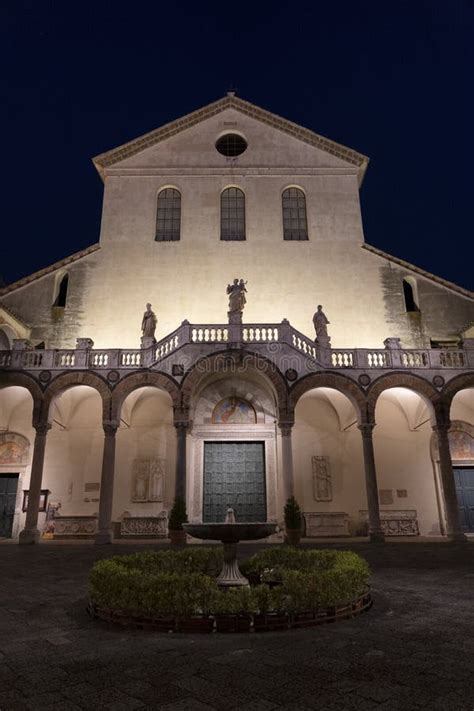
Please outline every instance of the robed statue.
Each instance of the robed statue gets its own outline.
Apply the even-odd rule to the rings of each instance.
[[[323,346],[330,347],[330,337],[328,336],[327,325],[330,323],[327,318],[322,309],[322,305],[318,305],[315,313],[313,317],[313,322],[316,334],[316,342]]]
[[[155,314],[152,310],[150,303],[146,303],[146,310],[143,316],[141,329],[143,338],[147,338],[154,339],[157,322],[157,318]]]
[[[229,297],[228,313],[229,323],[242,323],[242,314],[246,301],[246,282],[242,279],[235,278],[232,284],[228,284],[227,289],[227,294]]]

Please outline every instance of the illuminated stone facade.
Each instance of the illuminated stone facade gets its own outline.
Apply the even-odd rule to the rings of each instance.
[[[281,521],[284,500],[293,492],[304,510],[310,535],[369,532],[374,541],[388,534],[450,535],[459,538],[470,529],[470,518],[462,506],[460,521],[448,442],[450,419],[455,421],[453,458],[466,471],[474,465],[469,443],[474,423],[474,307],[471,293],[364,243],[358,193],[369,159],[230,95],[197,112],[94,159],[105,186],[100,243],[2,290],[0,308],[1,431],[26,438],[30,446],[27,462],[0,461],[0,478],[18,481],[9,534],[29,543],[47,528],[47,512],[36,512],[41,489],[61,517],[64,536],[80,532],[104,543],[115,534],[165,536],[164,519],[176,494],[186,495],[189,518],[200,520],[207,510],[219,511],[225,496],[248,516],[255,499],[263,495],[267,519]],[[223,487],[206,470],[206,442],[261,442],[261,453],[244,464],[229,459]],[[247,281],[243,323],[228,323],[227,286],[235,277]],[[141,319],[147,301],[157,315],[156,342],[141,338]],[[221,155],[215,142],[229,134],[242,138],[247,148],[239,155]],[[319,303],[327,315],[329,340],[315,339],[312,318]],[[30,490],[28,513],[22,511],[22,490]],[[292,230],[291,209],[299,209],[291,239],[283,239]],[[236,229],[239,239],[222,239]]]

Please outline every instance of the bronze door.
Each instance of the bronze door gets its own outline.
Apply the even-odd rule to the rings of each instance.
[[[203,522],[223,522],[229,505],[234,509],[237,522],[259,522],[266,521],[266,499],[264,442],[206,442],[204,449],[204,483]]]
[[[0,537],[11,538],[15,509],[18,480],[18,474],[0,474]]]

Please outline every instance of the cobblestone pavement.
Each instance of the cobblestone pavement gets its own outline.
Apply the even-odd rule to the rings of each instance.
[[[0,544],[0,711],[54,709],[59,711],[157,709],[161,711],[303,711],[310,710],[408,711],[422,709],[445,711],[474,711],[474,544],[390,543],[383,545],[355,544],[345,545],[365,555],[373,568],[372,585],[374,608],[356,619],[307,630],[244,635],[177,635],[118,629],[90,620],[85,612],[87,571],[94,560],[113,554],[131,552],[135,547],[43,544],[34,548]],[[253,550],[245,545],[244,554]]]

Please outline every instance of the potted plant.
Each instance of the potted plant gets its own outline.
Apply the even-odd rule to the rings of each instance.
[[[303,519],[301,509],[294,496],[292,496],[287,501],[284,508],[284,515],[286,534],[286,542],[291,545],[296,545],[300,543],[302,525]]]
[[[168,527],[170,543],[173,545],[182,545],[186,543],[186,533],[183,528],[183,524],[188,522],[186,510],[186,505],[184,499],[176,497],[171,510],[168,522]]]

